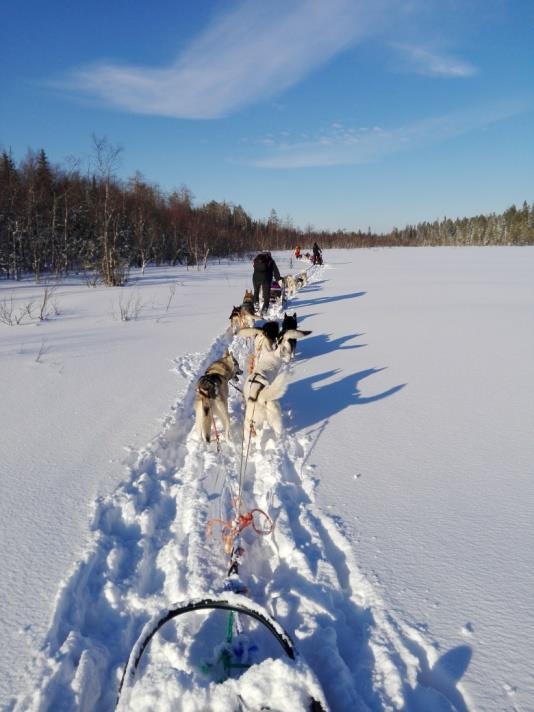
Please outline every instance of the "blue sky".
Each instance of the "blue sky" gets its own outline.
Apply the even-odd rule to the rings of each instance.
[[[92,2],[12,0],[3,6],[0,30],[0,145],[21,159],[28,148],[44,148],[53,162],[62,163],[70,154],[90,163],[92,133],[124,148],[119,173],[125,179],[136,170],[165,190],[187,184],[198,203],[216,199],[240,204],[254,217],[267,218],[272,208],[301,227],[384,230],[414,222],[503,210],[511,204],[534,199],[534,1],[525,0],[278,0],[183,2],[179,0],[96,0]]]

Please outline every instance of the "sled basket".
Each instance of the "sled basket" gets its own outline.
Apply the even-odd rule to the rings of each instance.
[[[282,299],[282,287],[278,281],[273,281],[271,285],[270,296],[270,303],[274,303]]]

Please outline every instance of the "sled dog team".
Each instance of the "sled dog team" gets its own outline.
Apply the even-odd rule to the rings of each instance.
[[[281,327],[278,321],[267,321],[260,327],[255,326],[253,293],[247,289],[241,306],[234,306],[230,318],[231,333],[254,339],[254,351],[249,360],[248,374],[245,380],[243,391],[245,403],[245,429],[254,435],[256,426],[269,425],[278,437],[282,431],[282,420],[279,400],[286,391],[288,383],[287,370],[281,370],[283,365],[289,363],[294,355],[297,339],[309,335],[312,331],[297,329],[297,314],[285,314]],[[195,403],[195,428],[201,439],[210,443],[212,427],[216,415],[220,420],[227,439],[230,427],[228,408],[229,382],[237,381],[243,372],[233,354],[227,350],[223,357],[211,364],[197,383]],[[284,288],[288,297],[293,296],[299,288],[308,283],[307,274],[303,273],[296,276],[283,277]]]
[[[283,286],[286,294],[288,298],[291,298],[299,289],[308,284],[308,279],[307,272],[305,271],[297,275],[289,275],[282,278]]]
[[[234,306],[230,315],[231,328],[235,335],[241,328],[254,326],[256,316],[254,306],[254,295],[252,291],[246,289],[242,304],[238,306]],[[308,278],[307,273],[305,271],[297,275],[290,275],[286,276],[281,279],[283,289],[286,297],[290,298],[294,296],[298,290],[308,284]]]

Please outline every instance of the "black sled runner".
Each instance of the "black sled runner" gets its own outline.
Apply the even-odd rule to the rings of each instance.
[[[135,708],[137,685],[143,686],[143,676],[136,675],[144,653],[155,635],[170,621],[186,614],[203,611],[208,612],[219,609],[228,612],[228,636],[225,645],[221,646],[216,663],[219,670],[224,669],[223,677],[204,686],[202,698],[209,707],[215,708],[224,703],[225,709],[238,711],[252,709],[273,710],[290,709],[295,712],[329,712],[321,687],[314,674],[299,656],[292,640],[280,624],[262,607],[240,594],[226,593],[221,596],[201,598],[177,604],[155,616],[146,623],[131,652],[120,682],[116,709],[121,710]],[[242,616],[257,623],[270,639],[278,644],[273,648],[273,656],[258,663],[233,660],[230,628],[235,628],[238,632],[243,629]],[[180,684],[175,686],[164,683],[164,693],[170,709],[180,709]],[[214,664],[206,663],[204,667],[205,674],[210,668],[216,669]],[[188,694],[195,694],[190,682],[186,687]],[[236,651],[242,644],[233,645]],[[279,657],[275,660],[276,650]]]

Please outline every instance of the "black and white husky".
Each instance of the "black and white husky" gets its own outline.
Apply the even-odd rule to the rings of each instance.
[[[233,379],[237,381],[239,374],[243,373],[232,353],[227,350],[222,358],[211,364],[197,383],[195,403],[195,427],[202,440],[210,443],[212,423],[215,415],[219,417],[223,425],[223,430],[227,436],[230,426],[228,410],[229,381]]]
[[[281,330],[278,322],[272,321],[268,321],[261,327],[248,327],[240,329],[237,333],[240,336],[251,337],[255,338],[255,349],[256,359],[262,353],[277,350],[283,361],[289,362],[294,355],[296,340],[313,333],[309,330],[305,330],[297,329],[297,316],[295,312],[292,316],[285,313]]]
[[[286,370],[282,370],[283,362],[278,351],[271,351],[263,350],[256,359],[253,372],[246,378],[243,391],[245,400],[245,433],[255,434],[256,426],[260,427],[266,424],[272,428],[279,437],[282,431],[282,419],[280,406],[278,401],[286,393],[289,375]]]
[[[238,336],[249,337],[255,337],[254,347],[255,353],[258,354],[265,350],[269,351],[275,349],[277,346],[277,342],[280,332],[280,327],[278,321],[268,321],[261,327],[249,327],[241,328],[237,333]]]
[[[310,330],[305,330],[297,329],[297,315],[295,311],[292,316],[284,312],[284,318],[282,324],[282,328],[277,338],[278,348],[281,357],[285,362],[289,362],[293,357],[295,352],[297,340],[312,333]]]

